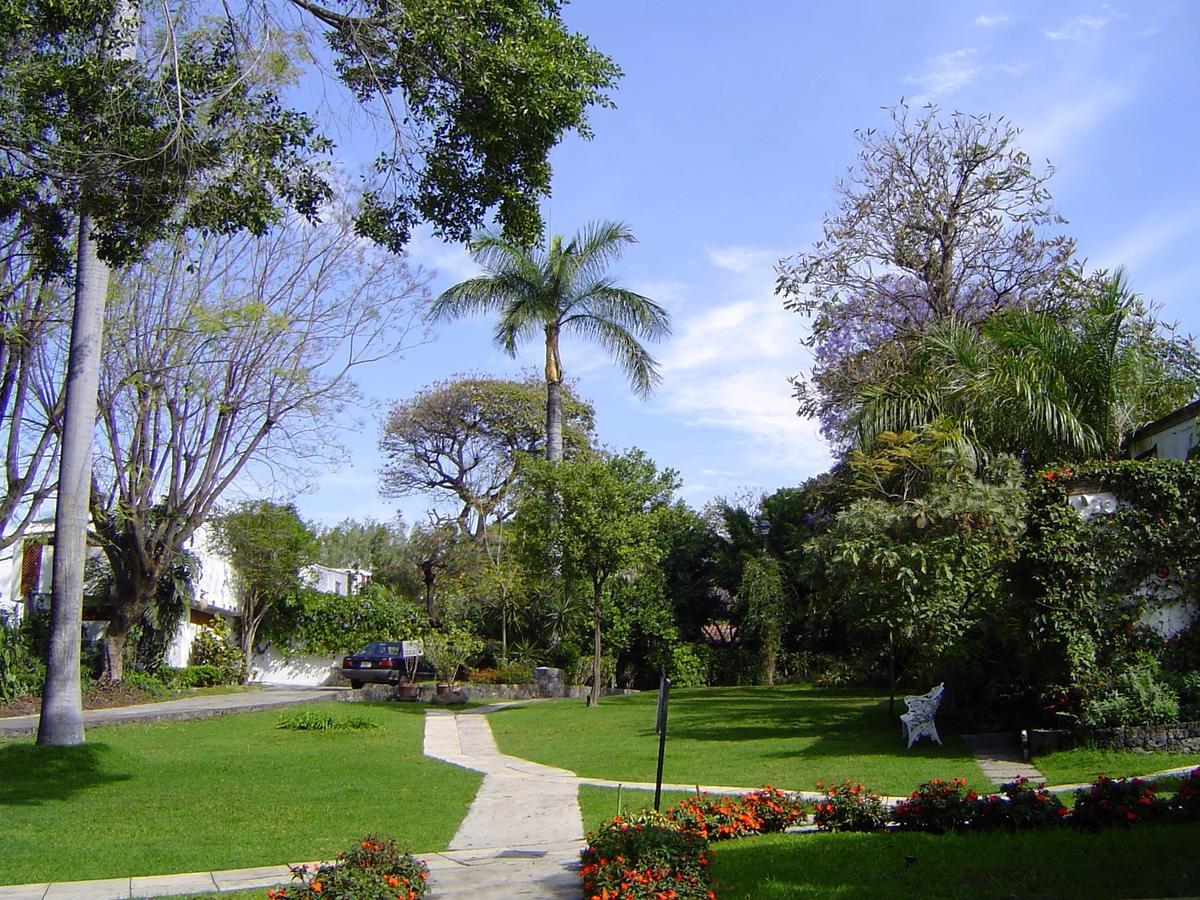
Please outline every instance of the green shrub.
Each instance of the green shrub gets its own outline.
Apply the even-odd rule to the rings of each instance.
[[[220,684],[231,684],[240,681],[243,673],[243,659],[240,649],[234,645],[224,619],[218,616],[214,618],[210,624],[202,627],[193,640],[190,653],[190,663],[191,667],[202,666],[213,666],[220,672]]]
[[[1161,820],[1166,810],[1166,804],[1156,796],[1156,787],[1153,783],[1139,779],[1112,779],[1102,776],[1089,787],[1076,791],[1071,820],[1076,826],[1095,830],[1115,825],[1128,827],[1136,824]]]
[[[673,896],[681,900],[704,900],[711,896],[712,886],[707,873],[707,842],[697,832],[681,830],[665,816],[651,811],[645,811],[633,815],[618,816],[587,837],[587,846],[581,853],[581,875],[585,897],[617,897],[635,900],[653,900],[665,896]]]
[[[667,668],[668,675],[674,687],[702,687],[709,684],[713,653],[712,647],[701,644],[678,643],[670,647],[670,661]]]
[[[347,852],[338,852],[335,862],[322,864],[313,871],[303,866],[293,868],[293,877],[299,884],[267,891],[269,900],[398,900],[417,900],[427,895],[428,868],[424,863],[398,847],[394,839],[368,835]]]
[[[35,648],[32,628],[22,623],[12,623],[0,618],[0,702],[6,702],[22,697],[40,693],[45,679],[45,665]]]
[[[325,594],[306,587],[276,609],[264,622],[261,632],[264,639],[283,649],[326,657],[339,656],[373,642],[416,640],[424,638],[429,627],[424,608],[380,583],[369,582],[364,589],[352,595]]]
[[[507,665],[502,665],[496,668],[496,683],[521,685],[533,683],[533,666],[526,663],[511,663]]]
[[[212,687],[226,683],[224,679],[226,674],[221,667],[214,665],[193,665],[187,667],[165,670],[165,675],[173,686],[184,688]]]
[[[971,815],[970,828],[976,831],[1001,830],[1013,831],[1048,827],[1060,824],[1069,812],[1059,799],[1045,789],[1044,785],[1035,786],[1027,779],[1022,777],[1013,782],[1003,785],[1001,794],[991,794],[976,798]]]
[[[133,670],[125,672],[124,677],[125,683],[144,692],[154,698],[162,697],[169,693],[169,685],[156,673]]]
[[[888,818],[887,811],[880,797],[862,785],[848,780],[839,785],[826,785],[823,781],[816,783],[823,796],[814,806],[814,821],[819,831],[875,832],[884,828]]]
[[[285,730],[318,731],[372,730],[380,727],[378,722],[362,716],[350,716],[340,717],[326,711],[303,708],[286,712],[279,716],[276,728]]]
[[[1152,661],[1144,661],[1120,671],[1107,688],[1098,695],[1085,701],[1079,714],[1079,724],[1087,728],[1108,728],[1126,725],[1156,725],[1178,721],[1180,708],[1178,694],[1167,684],[1161,680],[1157,664]]]
[[[901,829],[939,834],[963,830],[969,825],[977,797],[974,791],[967,791],[965,778],[954,778],[949,781],[935,779],[923,783],[904,801],[896,805],[893,811],[893,817]]]

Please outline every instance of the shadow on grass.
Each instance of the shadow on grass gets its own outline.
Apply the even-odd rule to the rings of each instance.
[[[0,744],[0,806],[38,805],[44,802],[67,800],[81,792],[100,785],[129,780],[133,777],[129,773],[114,770],[112,750],[104,743],[90,743],[69,747],[39,747],[33,744]]]

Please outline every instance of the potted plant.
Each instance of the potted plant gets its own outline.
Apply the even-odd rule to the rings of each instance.
[[[458,625],[450,625],[442,630],[433,632],[424,640],[424,655],[434,668],[438,683],[434,702],[465,702],[466,696],[456,688],[457,673],[469,656],[482,650],[482,641],[466,629]]]

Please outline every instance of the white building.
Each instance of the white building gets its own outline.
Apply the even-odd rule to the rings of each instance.
[[[219,617],[224,619],[230,634],[239,633],[241,615],[233,569],[226,558],[213,547],[211,530],[206,525],[200,527],[183,547],[199,559],[200,571],[190,608],[167,652],[165,661],[168,666],[177,668],[189,665],[192,642],[200,630]],[[42,520],[31,525],[23,537],[0,553],[0,618],[19,619],[48,602],[51,589],[53,551],[53,520]],[[331,667],[336,660],[282,654],[269,647],[253,657],[249,681],[271,684],[318,685],[332,680]],[[301,575],[316,590],[339,595],[355,594],[369,582],[371,572],[352,567],[340,568],[315,565],[306,568]],[[95,608],[85,603],[84,634],[94,641],[103,636],[106,619],[86,620],[89,614],[96,615]],[[103,552],[98,547],[89,547],[89,555],[98,556]]]
[[[1139,460],[1159,458],[1164,459],[1186,460],[1189,452],[1197,445],[1197,420],[1200,415],[1200,399],[1138,429],[1129,440],[1129,457]]]

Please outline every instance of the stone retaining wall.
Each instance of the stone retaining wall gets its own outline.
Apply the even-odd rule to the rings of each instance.
[[[1066,749],[1084,744],[1091,744],[1116,750],[1133,751],[1168,751],[1184,753],[1200,753],[1200,721],[1156,726],[1130,726],[1113,729],[1098,729],[1094,731],[1033,729],[1029,731],[1029,753],[1034,756]]]
[[[532,684],[516,685],[459,683],[456,687],[469,700],[520,700],[544,698],[544,694],[537,693]],[[397,699],[396,685],[367,683],[360,689],[351,691],[348,700],[388,701]],[[562,697],[582,699],[587,697],[590,691],[589,686],[566,686],[558,696]],[[419,694],[417,701],[430,703],[436,691],[435,685],[426,683],[418,686]],[[633,693],[637,691],[605,689],[602,693],[606,696]]]

